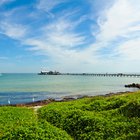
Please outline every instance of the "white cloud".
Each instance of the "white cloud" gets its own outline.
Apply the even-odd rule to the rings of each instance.
[[[74,21],[70,18],[79,12],[80,11],[76,9],[72,10],[65,10],[58,13],[59,16],[57,17],[53,20],[45,25],[42,25],[39,29],[38,27],[39,34],[35,34],[34,37],[29,36],[28,32],[32,33],[33,32],[34,34],[34,29],[30,28],[30,24],[27,26],[16,23],[15,21],[15,24],[13,19],[11,23],[11,20],[15,14],[11,13],[7,15],[9,16],[5,18],[9,20],[4,20],[4,21],[0,23],[0,32],[4,34],[13,39],[20,40],[23,45],[27,45],[29,46],[27,50],[33,51],[34,52],[38,54],[49,56],[49,58],[54,64],[65,65],[65,67],[72,67],[68,65],[68,63],[76,67],[77,66],[81,64],[79,63],[88,63],[92,60],[87,58],[89,58],[92,56],[82,51],[77,49],[78,46],[86,44],[85,43],[86,37],[82,34],[74,30],[87,18],[85,15],[81,16],[78,20]],[[64,1],[47,1],[43,0],[39,2],[38,8],[41,10],[45,10],[49,12],[55,7]],[[21,10],[16,8],[17,12]]]
[[[9,25],[9,23],[5,21],[6,22],[1,22],[0,25],[0,33],[5,35],[13,39],[15,39],[19,40],[24,37],[25,37],[26,33],[27,35],[27,30],[25,26],[13,23],[10,23]]]
[[[75,27],[74,22],[69,21],[67,20],[62,19],[58,20],[54,21],[56,22],[49,24],[51,25],[48,25],[42,29],[44,31],[44,35],[47,40],[47,42],[53,46],[60,47],[64,48],[63,49],[76,47],[76,46],[84,44],[85,38],[83,35],[76,33],[73,31]]]
[[[41,34],[37,38],[29,38],[24,41],[24,43],[33,46],[28,50],[40,51],[47,55],[49,54],[52,57],[54,57],[54,60],[57,56],[61,57],[60,56],[64,58],[62,59],[66,59],[63,57],[69,56],[67,55],[70,51],[70,53],[76,52],[75,48],[80,45],[86,44],[85,43],[86,37],[83,35],[79,33],[75,32],[75,28],[81,23],[83,19],[80,18],[78,21],[75,21],[69,20],[68,12],[64,14],[60,16],[56,19],[52,21],[52,22],[41,27],[40,30]],[[65,16],[66,15],[68,16]]]
[[[111,41],[119,37],[126,35],[130,33],[130,29],[134,28],[133,29],[133,31],[137,31],[137,27],[140,21],[140,10],[136,3],[133,2],[133,3],[129,0],[117,0],[113,6],[106,12],[106,16],[105,21],[104,20],[102,24],[102,18],[100,22],[99,20],[100,29],[101,33],[97,36],[97,39],[105,41]]]
[[[125,60],[130,61],[135,60],[133,61],[138,60],[140,61],[140,38],[135,38],[137,39],[132,39],[127,41],[123,43],[119,46],[118,47],[116,50],[117,53]]]
[[[107,54],[112,56],[118,54],[124,54],[119,56],[119,60],[120,60],[122,56],[127,58],[125,59],[131,58],[135,59],[135,57],[138,58],[138,56],[134,55],[135,53],[139,52],[140,48],[137,46],[140,46],[140,43],[138,38],[140,38],[140,1],[138,0],[135,1],[131,0],[116,0],[113,5],[112,4],[110,8],[105,9],[104,13],[101,14],[98,18],[99,31],[96,33],[93,34],[96,36],[96,43],[93,44],[90,49],[91,50],[96,52],[106,48],[111,48],[112,50],[112,54]],[[101,55],[105,55],[103,53],[105,51],[101,51],[103,52],[99,54]],[[132,56],[130,56],[130,53],[132,50],[133,54],[131,53]]]
[[[51,12],[54,8],[60,4],[64,3],[66,1],[64,0],[52,0],[54,1],[50,0],[38,0],[37,7],[36,5],[37,9],[47,12],[51,17],[55,17],[54,16]]]
[[[93,34],[96,41],[90,44],[86,45],[88,39],[92,39],[86,37],[89,35],[82,34],[82,31],[76,30],[79,25],[85,21],[89,17],[86,15],[84,15],[75,20],[72,17],[76,15],[79,10],[65,10],[57,13],[58,16],[52,19],[49,19],[49,22],[43,22],[47,24],[41,24],[41,26],[35,29],[29,27],[33,26],[31,24],[25,25],[19,24],[13,21],[12,23],[4,20],[4,21],[0,23],[0,32],[14,39],[20,40],[23,45],[28,45],[28,51],[32,51],[39,54],[49,56],[49,60],[52,61],[52,65],[57,68],[61,70],[64,68],[66,71],[71,70],[83,71],[96,70],[108,70],[109,66],[112,65],[112,70],[120,67],[124,62],[128,64],[130,60],[140,60],[139,54],[140,54],[140,7],[140,1],[138,0],[132,1],[134,0],[115,0],[101,12],[98,13],[98,24],[99,25],[95,26],[99,28],[95,31],[95,27],[94,25],[91,31]],[[62,0],[58,1],[56,0],[52,1],[46,0],[38,0],[37,7],[40,10],[46,11],[47,13],[51,13],[53,9],[62,3],[66,1]],[[112,50],[107,54],[109,57],[105,59],[104,50],[102,50],[106,48]],[[9,18],[13,19],[13,14],[8,14]],[[30,33],[33,33],[33,37],[30,36]],[[114,56],[119,56],[119,57],[114,59]],[[38,32],[34,34],[36,30]],[[35,13],[39,12],[37,10]],[[76,49],[79,47],[81,49]]]

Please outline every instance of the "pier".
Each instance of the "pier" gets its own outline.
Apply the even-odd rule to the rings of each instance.
[[[140,77],[140,74],[132,73],[130,74],[126,73],[128,74],[124,73],[62,73],[54,71],[55,72],[51,71],[47,72],[45,71],[41,71],[41,72],[37,74],[42,75],[66,75],[81,76],[88,76],[103,77]]]
[[[140,74],[130,74],[116,73],[61,73],[61,75],[73,75],[77,76],[75,75],[79,76],[77,75],[81,76],[79,75],[84,76],[90,76],[103,77],[140,77]]]

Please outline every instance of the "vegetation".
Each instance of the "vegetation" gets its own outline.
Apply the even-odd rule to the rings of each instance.
[[[45,121],[39,121],[33,110],[27,108],[11,107],[0,107],[0,140],[70,140],[71,138],[66,132],[53,126],[47,122]]]
[[[24,140],[32,139],[41,140],[51,140],[49,139],[56,140],[69,140],[73,139],[78,140],[139,140],[140,138],[140,92],[133,93],[129,93],[125,94],[108,96],[109,97],[100,96],[89,98],[85,98],[67,102],[54,102],[50,104],[39,109],[37,113],[31,109],[20,107],[0,107],[0,140],[12,140],[14,139],[19,140],[25,139]]]
[[[49,104],[49,105],[42,108],[38,111],[40,121],[41,119],[49,122],[53,125],[64,130],[75,139],[78,140],[115,140],[113,139],[120,140],[139,140],[140,138],[140,92],[134,92],[136,93],[131,93],[119,95],[114,95],[109,97],[105,97],[101,96],[90,98],[85,98],[69,102],[53,103]]]

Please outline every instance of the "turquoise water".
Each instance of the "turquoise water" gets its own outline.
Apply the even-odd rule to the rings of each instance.
[[[49,98],[53,98],[57,99],[62,98],[66,96],[75,96],[75,97],[83,95],[91,95],[89,96],[101,95],[112,92],[124,91],[128,91],[137,90],[135,89],[125,88],[124,85],[127,84],[136,83],[140,83],[140,78],[132,77],[106,77],[86,76],[80,76],[60,75],[47,75],[27,74],[0,74],[0,104],[8,104],[8,101],[10,104],[23,103],[41,100]]]

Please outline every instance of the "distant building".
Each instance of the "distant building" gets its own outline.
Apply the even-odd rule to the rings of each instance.
[[[62,73],[55,71],[41,71],[41,72],[37,74],[41,75],[60,75]]]

